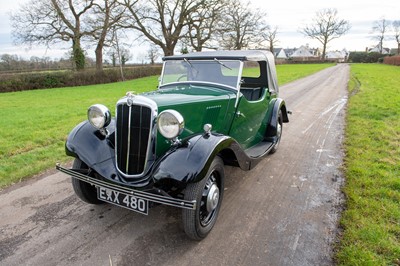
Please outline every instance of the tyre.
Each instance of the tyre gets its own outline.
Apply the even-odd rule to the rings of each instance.
[[[72,186],[76,195],[83,201],[90,204],[99,204],[103,203],[103,202],[97,199],[97,191],[95,187],[87,183],[72,177]],[[88,166],[83,162],[80,159],[76,158],[73,163],[73,169],[88,169]]]
[[[282,112],[283,111],[279,110],[277,125],[277,129],[276,136],[277,140],[270,152],[270,154],[272,154],[276,152],[278,150],[281,139],[283,128],[283,117]]]
[[[223,197],[224,187],[224,165],[222,160],[220,157],[216,157],[213,161],[209,169],[205,178],[198,182],[189,184],[186,188],[184,198],[189,201],[196,200],[197,204],[195,210],[184,209],[182,214],[184,231],[191,238],[195,240],[201,240],[206,237],[213,227],[217,219]]]

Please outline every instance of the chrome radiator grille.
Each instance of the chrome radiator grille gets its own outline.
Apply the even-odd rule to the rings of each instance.
[[[117,166],[120,172],[128,176],[135,176],[143,174],[146,168],[146,163],[152,127],[152,111],[150,107],[139,105],[133,105],[129,106],[126,104],[117,104],[116,115],[117,119],[116,124],[116,154]]]

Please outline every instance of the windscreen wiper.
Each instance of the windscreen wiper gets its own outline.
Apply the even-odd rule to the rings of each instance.
[[[185,63],[186,62],[192,69],[194,68],[191,62],[185,58],[183,59]]]
[[[215,58],[214,57],[214,61],[218,62],[219,64],[226,68],[230,70],[231,70],[233,69],[227,66],[222,62],[219,60]]]

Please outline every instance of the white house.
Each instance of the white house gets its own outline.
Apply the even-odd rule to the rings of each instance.
[[[309,48],[305,46],[300,46],[299,48],[295,50],[291,56],[293,58],[305,58],[311,57],[315,56],[311,53]]]
[[[368,51],[369,53],[373,52],[380,53],[381,51],[381,47],[379,43],[378,45],[372,48],[368,49]],[[388,54],[390,53],[390,49],[388,48],[382,48],[382,54]]]
[[[329,60],[335,60],[339,62],[344,62],[346,61],[348,56],[348,52],[344,49],[341,51],[331,51],[327,52],[325,58]]]
[[[277,59],[287,59],[288,57],[283,48],[274,48],[273,51],[274,49],[274,54]]]

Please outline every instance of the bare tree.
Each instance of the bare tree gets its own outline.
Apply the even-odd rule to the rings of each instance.
[[[263,32],[268,29],[268,26],[264,20],[265,13],[260,10],[252,10],[250,7],[250,1],[244,4],[239,0],[233,0],[224,6],[223,19],[218,26],[219,39],[220,44],[224,49],[233,50],[238,50],[252,46],[256,46],[261,44],[263,40],[262,35]]]
[[[343,19],[338,18],[336,9],[323,9],[317,12],[313,20],[312,24],[306,26],[299,31],[306,36],[318,40],[322,44],[323,48],[322,55],[322,59],[325,59],[327,44],[334,39],[338,38],[345,34],[349,31],[351,26],[349,22]]]
[[[19,58],[17,55],[3,54],[1,55],[0,56],[0,64],[1,64],[3,69],[6,70],[10,70],[17,69]]]
[[[189,52],[189,48],[187,48],[191,46],[189,44],[190,40],[188,38],[185,38],[181,39],[181,40],[179,44],[180,48],[179,46],[178,48],[181,54],[188,54]]]
[[[85,57],[84,52],[81,47],[81,39],[85,36],[89,36],[93,34],[93,29],[86,28],[82,25],[87,25],[85,15],[93,8],[94,0],[81,1],[77,0],[70,0],[66,1],[60,0],[30,0],[28,3],[20,7],[19,12],[11,15],[14,39],[17,44],[43,44],[48,45],[59,42],[72,42],[73,59],[77,70],[83,69],[85,65]]]
[[[149,60],[151,65],[154,65],[155,62],[159,56],[158,50],[156,46],[154,45],[150,45],[150,47],[147,52],[147,57]]]
[[[125,48],[126,47],[122,47],[119,49],[120,55],[120,62],[122,66],[125,66],[128,61],[132,58],[132,54],[130,53],[129,49]]]
[[[92,36],[97,42],[95,50],[96,60],[96,70],[100,72],[103,70],[103,50],[106,43],[106,37],[112,30],[115,26],[122,18],[125,10],[118,0],[102,0],[94,4],[93,15],[92,19],[90,20],[91,28],[95,30]]]
[[[388,31],[389,23],[385,18],[381,18],[380,20],[374,21],[372,29],[372,33],[373,33],[377,34],[372,37],[373,39],[378,41],[378,43],[377,48],[379,49],[379,53],[382,54],[383,52],[383,40],[384,42],[386,32]]]
[[[393,26],[394,34],[394,39],[396,40],[397,44],[397,54],[400,54],[400,20],[396,20],[398,21],[393,21],[392,26]]]
[[[0,57],[0,71],[10,71],[27,70],[38,69],[36,70],[51,69],[71,69],[71,61],[67,59],[60,58],[59,60],[54,60],[47,56],[41,57],[33,56],[28,60],[23,59],[17,55],[1,54]],[[68,53],[66,57],[71,57]]]
[[[221,20],[221,13],[224,7],[228,1],[212,0],[206,2],[204,6],[200,7],[187,18],[188,24],[188,37],[190,44],[194,50],[200,52],[204,48],[209,48],[211,47],[206,47],[206,43],[210,40],[215,33],[217,29],[217,25]]]
[[[120,63],[119,65],[120,71],[121,76],[122,80],[125,80],[123,70],[123,66],[124,66],[126,61],[124,60],[125,62],[123,62],[123,59],[122,52],[127,51],[128,51],[129,57],[130,57],[129,51],[122,46],[118,35],[118,30],[116,26],[114,26],[113,28],[112,26],[112,31],[111,46],[114,51],[113,55],[112,53],[113,66],[115,66],[115,57],[117,57]]]
[[[175,47],[179,40],[184,37],[185,34],[184,29],[188,23],[187,18],[194,12],[204,5],[205,0],[124,0],[124,3],[131,18],[124,26],[139,31],[149,42],[153,43],[161,48],[166,56],[169,55],[173,55]]]
[[[274,52],[275,43],[276,45],[278,42],[277,35],[278,31],[278,27],[276,25],[275,27],[271,27],[263,33],[263,36],[268,43],[269,47],[269,49],[273,54]]]
[[[113,67],[116,67],[118,56],[118,55],[115,49],[112,49],[108,50],[107,54],[111,60],[111,63]]]

